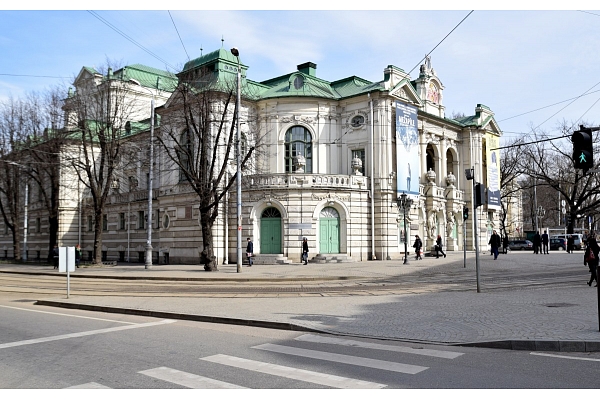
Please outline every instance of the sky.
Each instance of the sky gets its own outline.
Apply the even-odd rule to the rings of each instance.
[[[257,2],[252,10],[241,10],[248,3],[240,3],[240,10],[188,10],[189,4],[174,2],[168,4],[172,10],[163,9],[167,4],[147,2],[128,10],[119,10],[119,3],[109,1],[100,5],[108,9],[84,10],[79,3],[52,3],[55,10],[36,9],[36,4],[18,3],[22,10],[0,10],[0,101],[42,91],[56,84],[72,82],[83,66],[100,67],[109,59],[123,65],[138,63],[173,72],[179,71],[185,62],[222,47],[239,49],[241,62],[249,67],[247,78],[258,82],[293,72],[299,64],[309,61],[317,64],[317,77],[333,82],[353,75],[375,82],[383,79],[383,70],[389,65],[400,67],[416,80],[423,57],[430,52],[432,66],[444,86],[443,100],[447,116],[457,113],[472,115],[477,104],[484,104],[492,110],[502,131],[504,143],[528,133],[534,128],[542,130],[550,136],[559,136],[558,125],[563,121],[576,127],[584,122],[588,126],[600,126],[600,10],[590,10],[591,2],[571,2],[572,10],[521,10],[527,3],[507,4],[515,9],[474,10],[470,7],[482,4],[466,4],[455,10],[390,10],[388,4],[369,3],[373,9],[322,10],[318,2],[303,2],[304,10],[276,10],[282,3]]]

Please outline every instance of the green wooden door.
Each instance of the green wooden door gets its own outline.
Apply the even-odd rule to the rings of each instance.
[[[266,209],[261,216],[260,229],[260,248],[261,254],[282,254],[281,225],[281,213],[275,208],[271,207]]]
[[[335,209],[331,207],[327,207],[321,211],[319,223],[319,253],[324,254],[336,254],[340,252],[340,244],[339,219],[339,215]]]

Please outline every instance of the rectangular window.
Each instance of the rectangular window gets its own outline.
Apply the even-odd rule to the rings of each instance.
[[[88,224],[87,223],[88,227],[88,231],[93,231],[93,223],[92,216],[88,216],[87,218]]]
[[[37,233],[41,233],[41,218],[37,217],[39,218],[36,218],[36,231]]]
[[[120,213],[119,216],[119,229],[121,230],[125,230],[125,213]]]
[[[138,229],[144,229],[145,227],[145,212],[143,211],[138,211]]]
[[[365,149],[355,149],[357,150],[352,150],[351,159],[351,163],[356,158],[360,159],[362,163],[361,168],[357,170],[363,175],[365,175],[366,159],[365,160],[366,154]],[[352,169],[351,171],[352,175],[354,173],[354,169]]]
[[[103,231],[107,231],[108,229],[108,221],[107,214],[105,214],[103,215],[102,224],[102,229]]]

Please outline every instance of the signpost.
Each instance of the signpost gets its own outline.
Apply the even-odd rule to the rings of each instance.
[[[68,273],[75,271],[75,247],[59,247],[59,272],[67,272],[67,299],[69,298],[70,292],[70,274]]]

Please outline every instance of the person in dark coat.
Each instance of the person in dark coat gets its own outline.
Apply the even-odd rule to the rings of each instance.
[[[569,235],[567,239],[567,253],[572,253],[574,248],[574,237],[571,235]]]
[[[600,247],[597,242],[595,235],[592,231],[588,236],[588,243],[586,251],[584,253],[584,266],[588,265],[591,274],[590,279],[587,283],[589,287],[595,279],[596,282],[595,288],[598,282],[597,275],[598,259],[600,251]],[[589,259],[592,253],[594,255],[593,259]]]
[[[507,254],[507,251],[509,244],[508,236],[505,235],[503,238],[503,250],[504,254]]]
[[[54,247],[52,251],[53,261],[54,269],[58,269],[59,267],[59,249],[57,245],[54,245]]]
[[[247,238],[247,246],[246,250],[248,261],[248,265],[250,268],[253,264],[252,255],[253,257],[253,243],[250,238]]]
[[[538,254],[540,252],[541,248],[541,238],[538,232],[536,232],[533,238],[533,240],[534,254]]]
[[[492,245],[491,246],[491,249],[494,256],[494,260],[496,260],[498,256],[499,251],[498,250],[500,246],[500,237],[494,229],[492,236],[491,234],[491,236],[488,244]]]
[[[302,258],[304,262],[304,265],[307,265],[308,259],[308,255],[309,249],[308,244],[306,236],[304,239],[303,237],[302,250]]]
[[[542,251],[543,254],[549,254],[549,246],[548,248],[549,241],[549,237],[547,231],[544,232],[541,237],[543,246]]]
[[[79,268],[81,259],[82,257],[82,252],[79,244],[77,244],[75,248],[75,262],[76,268]]]
[[[444,257],[445,258],[446,258],[446,254],[443,251],[443,246],[442,239],[440,235],[438,235],[436,241],[435,249],[436,251],[436,258],[439,258],[439,252],[441,252]]]
[[[422,242],[419,236],[417,235],[415,235],[415,240],[413,246],[414,249],[415,247],[415,259],[417,260],[421,259],[422,260],[421,254]]]

